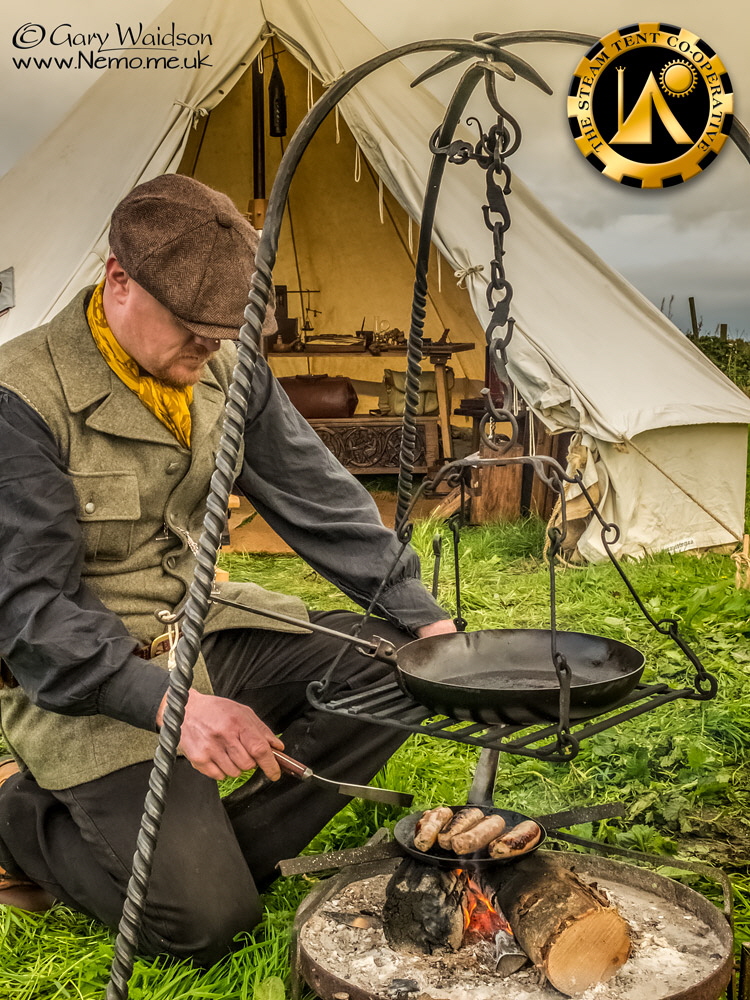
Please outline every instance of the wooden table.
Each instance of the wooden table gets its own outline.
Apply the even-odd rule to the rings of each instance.
[[[450,427],[450,405],[447,378],[447,365],[453,354],[475,349],[476,345],[472,343],[433,343],[424,345],[424,353],[434,368],[438,406],[439,423],[444,457],[446,461],[453,458],[453,451]]]

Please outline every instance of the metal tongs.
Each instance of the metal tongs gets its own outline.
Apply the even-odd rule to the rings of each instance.
[[[391,790],[335,781],[315,774],[310,767],[281,752],[273,750],[275,756],[283,770],[303,781],[311,780],[326,787],[335,789],[339,794],[400,806],[410,806],[413,802],[413,795]],[[277,612],[258,609],[213,594],[211,598],[213,603],[229,606],[331,636],[354,645],[363,654],[396,666],[395,650],[391,643],[378,637],[372,642]]]
[[[345,796],[362,798],[377,802],[401,806],[410,806],[413,801],[413,795],[386,789],[347,783],[342,783],[319,776],[308,766],[280,751],[273,750],[274,755],[283,770],[303,781],[310,780],[327,788],[332,789]]]
[[[257,608],[222,597],[214,592],[211,596],[211,603],[227,606],[248,612],[252,614],[293,625],[306,630],[329,636],[356,647],[360,653],[395,667],[397,666],[396,651],[391,643],[377,636],[373,636],[373,641],[369,641],[360,637],[341,632],[306,620],[298,618],[276,611]]]

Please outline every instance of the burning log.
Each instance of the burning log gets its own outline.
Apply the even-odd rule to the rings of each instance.
[[[444,871],[406,858],[394,874],[388,885],[383,912],[384,933],[389,945],[395,950],[410,951],[428,954],[438,947],[456,950],[460,947],[464,933],[464,920],[460,902],[463,895],[462,872]]]
[[[500,976],[513,975],[529,958],[557,990],[572,997],[612,977],[628,959],[631,949],[630,926],[600,891],[545,855],[535,854],[510,865],[500,864],[489,868],[472,876],[466,870],[444,870],[406,858],[388,883],[383,911],[383,929],[387,942],[395,950],[429,954],[439,947],[452,951],[484,941],[494,943],[495,962]]]
[[[596,887],[587,885],[572,872],[560,867],[543,855],[537,854],[502,869],[502,876],[493,878],[496,895],[520,945],[535,965],[543,971],[552,986],[570,996],[582,993],[588,988],[612,978],[628,959],[631,948],[630,929],[627,922]]]
[[[387,941],[394,950],[428,954],[438,947],[453,951],[482,942],[494,942],[494,966],[501,977],[508,977],[528,963],[527,957],[515,938],[508,922],[479,884],[463,870],[446,871],[406,859],[389,881],[383,912],[383,929]]]

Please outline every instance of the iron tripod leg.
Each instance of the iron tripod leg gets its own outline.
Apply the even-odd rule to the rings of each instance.
[[[739,981],[738,988],[735,994],[737,1000],[750,1000],[750,942],[743,942],[741,946],[739,965]]]
[[[499,749],[485,748],[481,751],[468,797],[468,804],[491,807],[494,805],[494,790],[499,762]]]

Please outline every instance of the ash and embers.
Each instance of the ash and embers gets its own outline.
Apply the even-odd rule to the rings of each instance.
[[[349,884],[314,913],[300,931],[300,943],[310,957],[330,973],[376,997],[386,997],[395,1000],[496,1000],[502,990],[503,1000],[560,1000],[561,993],[542,982],[538,972],[528,967],[502,980],[494,971],[494,947],[490,941],[477,942],[458,951],[438,951],[426,956],[393,951],[385,941],[380,916],[390,875],[381,875]],[[653,894],[614,882],[597,882],[599,888],[604,891],[632,927],[634,948],[630,959],[614,978],[579,995],[577,1000],[659,1000],[701,982],[715,969],[723,954],[720,940],[701,920]],[[364,914],[368,919],[356,921],[365,926],[349,926],[350,920]]]

